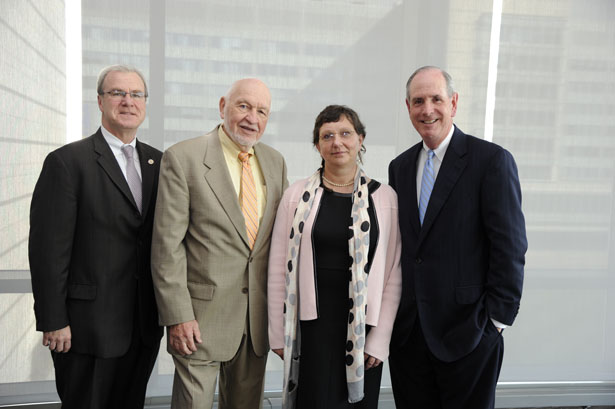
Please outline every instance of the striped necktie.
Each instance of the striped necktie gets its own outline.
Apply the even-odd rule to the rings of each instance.
[[[253,248],[258,229],[258,217],[257,204],[256,189],[252,171],[249,163],[250,153],[244,152],[243,151],[238,154],[238,158],[242,163],[240,205],[245,220],[246,230],[249,241],[250,249]]]
[[[421,188],[419,202],[419,217],[422,226],[429,200],[435,181],[435,174],[433,164],[434,151],[430,150],[427,153],[428,156],[424,167],[421,183]]]

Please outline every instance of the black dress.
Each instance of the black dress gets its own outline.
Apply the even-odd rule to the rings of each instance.
[[[365,372],[364,383],[365,398],[356,404],[348,403],[345,362],[347,333],[350,268],[348,249],[349,228],[351,221],[352,194],[342,194],[324,188],[323,194],[314,225],[311,239],[313,244],[315,263],[318,319],[309,321],[300,321],[301,353],[298,386],[297,409],[377,408],[382,370],[382,364]],[[370,205],[368,212],[370,219],[370,246],[368,259],[371,263],[378,236],[378,228],[370,196]],[[381,185],[373,179],[368,186],[371,193]]]

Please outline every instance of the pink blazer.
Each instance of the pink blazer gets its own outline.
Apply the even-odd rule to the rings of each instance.
[[[372,195],[379,229],[379,236],[368,278],[368,295],[366,325],[374,326],[367,337],[365,348],[366,353],[383,361],[388,357],[391,334],[401,295],[401,267],[400,263],[401,245],[398,218],[397,195],[390,186],[382,184]],[[305,178],[293,184],[285,192],[279,205],[272,235],[268,271],[268,297],[269,341],[272,349],[280,349],[284,347],[284,327],[283,309],[285,294],[285,281],[288,241],[296,207],[307,181]],[[300,248],[298,274],[299,278],[299,320],[317,320],[316,292],[315,287],[312,243],[310,238],[323,190],[318,187],[313,206],[305,224]]]

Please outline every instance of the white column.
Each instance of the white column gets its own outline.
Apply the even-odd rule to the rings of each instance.
[[[82,49],[81,16],[81,0],[65,0],[66,54],[66,141],[67,143],[81,139],[82,135]]]

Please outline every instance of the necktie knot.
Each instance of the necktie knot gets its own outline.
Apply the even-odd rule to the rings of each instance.
[[[436,153],[432,150],[430,150],[426,153],[428,154],[428,159],[431,160],[432,160],[435,154]]]
[[[130,145],[125,145],[120,148],[127,159],[133,159],[134,155],[134,148]]]
[[[248,161],[250,157],[250,153],[241,151],[240,153],[239,151],[238,157],[241,162],[246,162]]]

